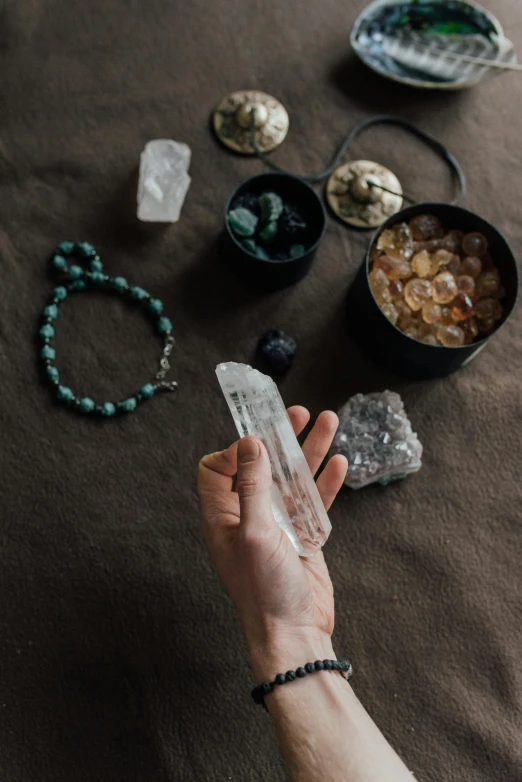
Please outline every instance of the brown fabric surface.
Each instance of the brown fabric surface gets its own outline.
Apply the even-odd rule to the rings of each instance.
[[[210,565],[198,531],[195,471],[200,455],[230,443],[235,431],[213,373],[219,360],[250,361],[258,335],[268,327],[284,327],[299,339],[299,358],[281,387],[286,402],[335,409],[352,393],[389,387],[400,391],[426,450],[423,471],[399,485],[353,493],[344,489],[331,515],[334,529],[326,550],[337,595],[336,649],[355,663],[355,691],[419,780],[522,781],[520,450],[521,309],[491,345],[465,369],[440,382],[408,383],[387,376],[358,352],[344,331],[343,308],[347,288],[361,260],[369,235],[350,231],[332,219],[311,274],[296,287],[269,295],[247,289],[222,267],[216,247],[225,201],[238,182],[263,170],[259,162],[230,155],[216,144],[207,127],[210,109],[227,91],[251,85],[280,96],[291,114],[291,131],[276,160],[298,173],[322,169],[345,132],[368,113],[393,111],[440,137],[462,162],[470,181],[469,205],[504,231],[517,253],[520,249],[520,121],[522,79],[508,74],[463,94],[420,94],[383,81],[349,57],[348,31],[365,3],[334,0],[175,2],[167,0],[5,0],[0,18],[0,253],[2,273],[0,316],[1,401],[0,646],[0,777],[11,782],[73,782],[131,780],[283,780],[284,774],[268,716],[250,703],[251,676],[238,623]],[[39,313],[52,286],[45,273],[48,254],[61,239],[89,239],[99,248],[109,273],[119,273],[163,298],[176,329],[175,370],[180,393],[155,399],[127,417],[102,423],[75,416],[54,404],[37,366],[35,336]],[[64,306],[58,322],[58,363],[71,387],[111,400],[138,387],[154,374],[160,346],[142,315],[117,299],[89,293]],[[179,224],[163,229],[141,227],[134,217],[137,160],[145,141],[168,136],[191,144],[193,181]],[[357,156],[380,160],[398,173],[406,191],[427,199],[449,197],[452,189],[444,165],[399,130],[373,129],[356,145]],[[522,27],[518,0],[492,0],[490,5],[522,52]]]

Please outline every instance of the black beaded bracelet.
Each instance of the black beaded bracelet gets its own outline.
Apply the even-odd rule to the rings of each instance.
[[[265,682],[253,688],[251,694],[255,703],[265,706],[264,700],[265,696],[273,691],[276,685],[281,686],[298,678],[303,678],[308,674],[324,670],[332,670],[340,672],[343,677],[348,681],[352,676],[353,670],[351,663],[346,660],[318,660],[313,663],[306,663],[304,667],[299,667],[295,671],[291,670],[287,671],[285,675],[281,673],[276,676],[273,682]]]

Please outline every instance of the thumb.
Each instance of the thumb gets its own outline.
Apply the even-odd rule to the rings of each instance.
[[[247,437],[239,440],[236,488],[239,496],[240,510],[240,523],[243,528],[253,527],[259,529],[275,526],[271,508],[271,496],[272,476],[269,458],[265,447],[257,438]]]

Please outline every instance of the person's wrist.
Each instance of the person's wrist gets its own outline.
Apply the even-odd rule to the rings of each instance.
[[[308,662],[327,659],[336,659],[332,644],[331,637],[328,633],[317,628],[300,627],[280,629],[274,632],[266,634],[262,639],[249,640],[249,653],[251,666],[257,683],[274,679],[278,673],[283,673],[303,666]]]

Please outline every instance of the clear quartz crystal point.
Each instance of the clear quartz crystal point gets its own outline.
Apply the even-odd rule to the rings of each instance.
[[[240,436],[252,435],[260,439],[267,449],[272,467],[273,482],[272,491],[272,511],[279,526],[289,537],[300,556],[312,556],[324,545],[331,531],[331,525],[311,472],[295,435],[278,388],[271,378],[244,364],[230,362],[217,365],[216,373]]]
[[[156,139],[148,142],[141,154],[139,179],[137,199],[138,205],[137,215],[140,220],[154,222],[177,222],[191,181],[188,171],[191,157],[190,147],[186,144],[166,139]]]

